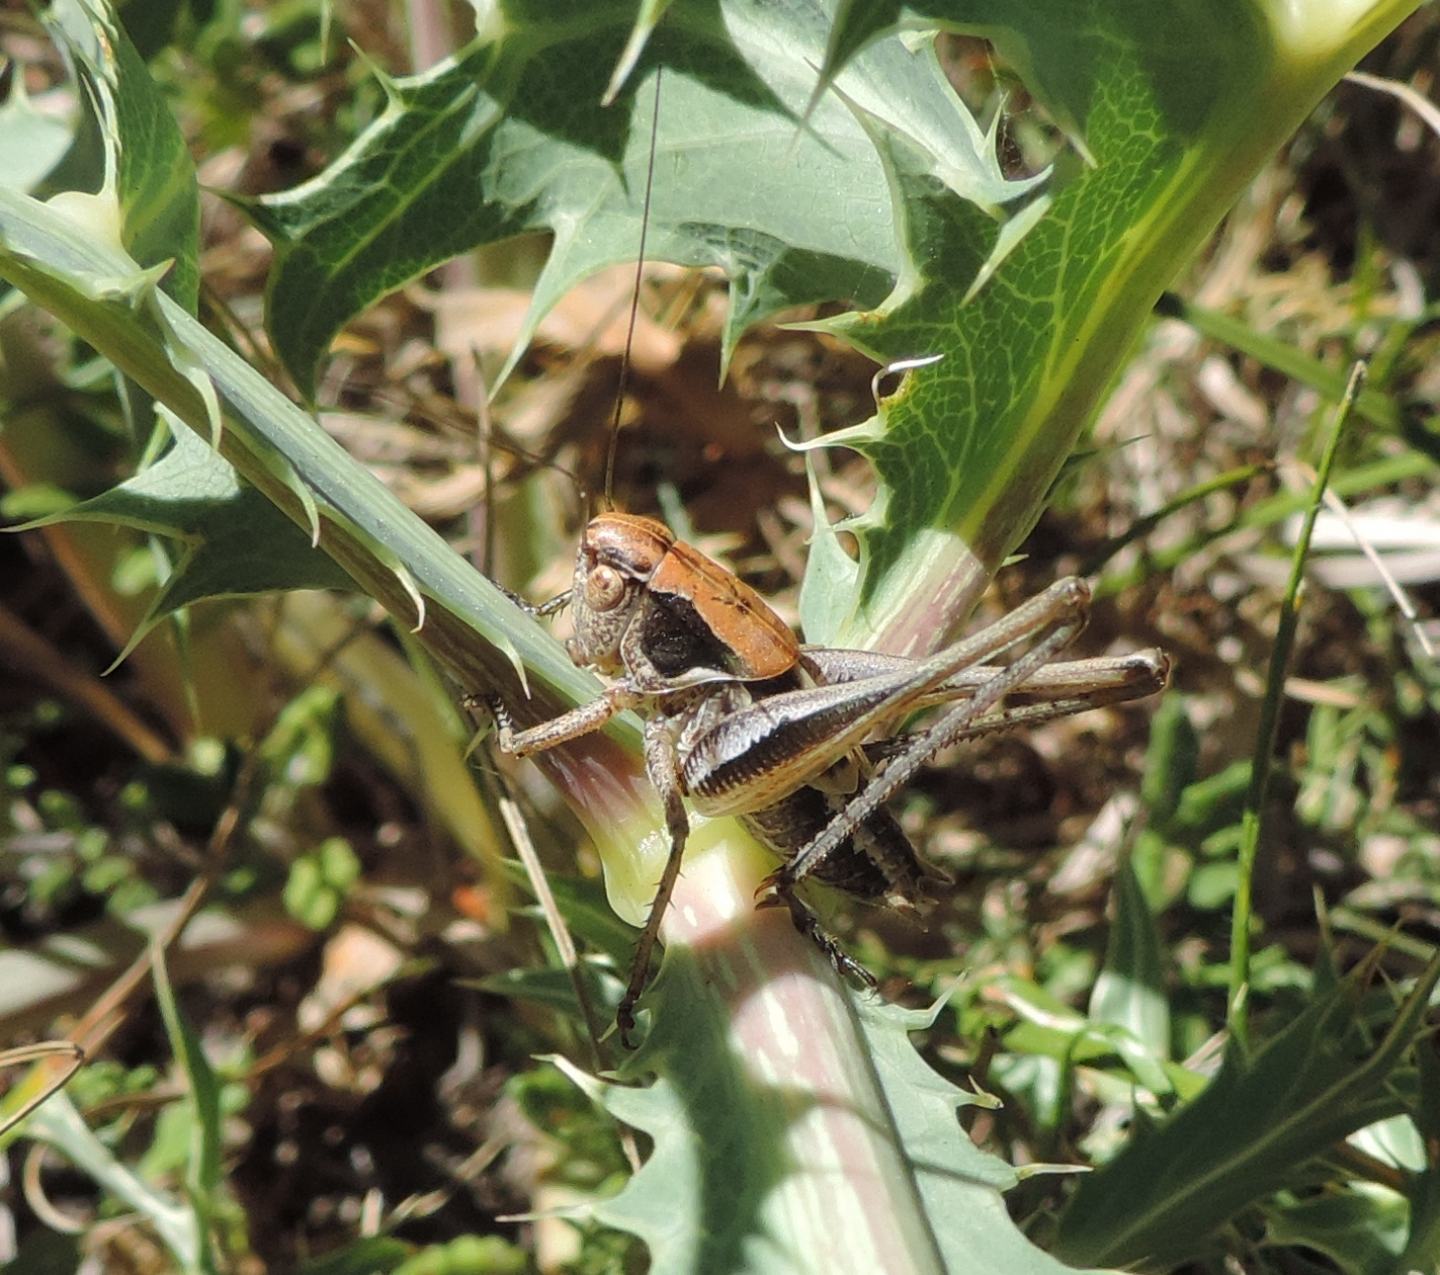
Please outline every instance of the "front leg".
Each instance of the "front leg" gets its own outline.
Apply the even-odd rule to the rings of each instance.
[[[654,946],[681,867],[689,826],[681,791],[675,745],[666,717],[658,712],[644,720],[644,754],[647,776],[662,800],[669,837],[669,849],[647,920],[636,946],[626,990],[617,1009],[616,1022],[625,1048],[632,1048],[630,1036],[635,1026],[634,1009],[645,986]],[[498,745],[503,753],[521,757],[553,747],[598,729],[619,712],[646,698],[623,684],[610,688],[601,696],[550,721],[517,732],[508,708],[497,696],[472,697],[474,703],[485,703],[496,722]]]
[[[651,956],[680,871],[689,830],[688,820],[680,788],[675,743],[665,716],[658,713],[645,720],[644,752],[647,775],[662,800],[670,843],[667,856],[645,926],[637,943],[632,960],[628,985],[617,1009],[616,1019],[622,1043],[632,1049],[630,1034],[635,1026],[635,1007],[647,981]]]
[[[596,699],[570,710],[558,718],[516,731],[513,718],[508,708],[498,696],[475,696],[467,700],[467,705],[482,703],[488,708],[496,723],[498,747],[506,755],[525,757],[536,752],[544,751],[599,729],[620,712],[635,706],[643,697],[623,683],[608,688]]]

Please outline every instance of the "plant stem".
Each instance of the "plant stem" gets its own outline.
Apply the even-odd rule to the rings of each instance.
[[[1231,1035],[1243,1045],[1248,1037],[1245,1004],[1250,968],[1250,932],[1252,912],[1252,885],[1287,667],[1297,627],[1301,585],[1313,529],[1344,430],[1364,382],[1365,364],[1355,363],[1338,407],[1310,496],[1302,528],[1292,556],[1290,575],[1282,602],[1275,642],[1272,650],[1253,759],[1251,780],[1242,817],[1236,892],[1232,922],[1230,976],[1227,1017]]]

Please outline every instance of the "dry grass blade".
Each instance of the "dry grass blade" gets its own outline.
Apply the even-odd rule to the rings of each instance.
[[[39,1079],[60,1060],[65,1061],[55,1074],[42,1081],[40,1089],[26,1098],[20,1109],[0,1120],[0,1138],[22,1122],[51,1096],[66,1085],[85,1063],[87,1053],[78,1045],[69,1041],[47,1041],[0,1051],[0,1070],[32,1063],[40,1064],[30,1080]]]

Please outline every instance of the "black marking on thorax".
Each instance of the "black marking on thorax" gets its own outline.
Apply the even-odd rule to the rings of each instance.
[[[646,608],[642,621],[645,652],[658,672],[667,677],[676,677],[698,668],[713,668],[728,672],[737,672],[733,653],[716,636],[689,599],[677,594],[652,595],[652,605]]]

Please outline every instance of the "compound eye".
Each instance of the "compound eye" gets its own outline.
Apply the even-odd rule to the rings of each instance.
[[[587,576],[585,588],[586,603],[594,610],[603,612],[613,609],[621,603],[626,593],[625,581],[618,571],[611,567],[602,564],[594,567]]]

